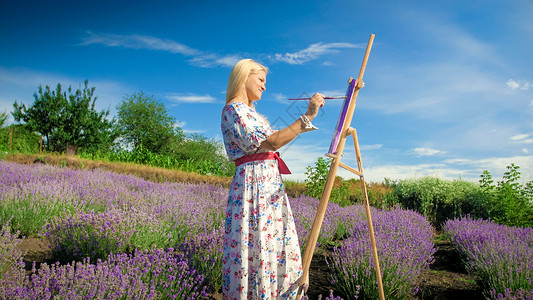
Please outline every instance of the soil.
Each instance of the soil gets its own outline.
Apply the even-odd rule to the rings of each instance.
[[[475,300],[480,299],[484,299],[481,288],[474,277],[468,274],[462,264],[459,256],[449,241],[435,241],[437,251],[434,256],[435,260],[428,270],[421,273],[416,284],[419,286],[419,292],[415,295],[408,298],[408,300],[427,299],[437,300],[450,299],[458,300],[463,299]],[[334,296],[340,296],[346,300],[346,296],[335,290],[329,280],[330,269],[326,262],[327,257],[332,253],[324,249],[321,254],[315,254],[312,261],[310,269],[310,285],[306,295],[312,300],[317,299],[325,299],[333,291]],[[31,272],[33,262],[35,262],[37,269],[42,262],[50,264],[54,262],[49,246],[37,238],[29,238],[21,241],[18,247],[23,252],[23,258],[26,263],[27,273]],[[221,294],[217,293],[212,295],[211,299],[222,299]]]
[[[482,289],[474,276],[468,274],[461,260],[459,255],[448,240],[434,242],[437,250],[434,256],[435,259],[429,270],[425,271],[420,275],[416,284],[419,286],[419,292],[410,299],[433,299],[437,300],[450,299],[454,299],[458,300],[462,299],[477,300],[485,299]]]

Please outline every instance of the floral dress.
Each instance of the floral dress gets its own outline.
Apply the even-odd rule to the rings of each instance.
[[[297,280],[302,276],[301,254],[293,216],[276,160],[261,160],[248,162],[238,166],[230,188],[225,217],[225,225],[223,263],[223,291],[224,299],[294,299],[298,288]],[[231,161],[245,155],[269,151],[258,147],[273,132],[268,121],[253,109],[242,103],[233,103],[224,107],[221,125],[227,155]]]

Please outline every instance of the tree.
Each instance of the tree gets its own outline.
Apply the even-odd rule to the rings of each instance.
[[[28,108],[23,104],[18,104],[15,100],[13,116],[16,122],[24,121],[31,130],[39,133],[45,137],[47,149],[53,151],[65,151],[67,144],[80,147],[89,148],[99,147],[103,145],[108,146],[113,140],[111,129],[115,120],[108,120],[109,109],[98,113],[95,109],[95,102],[98,98],[94,96],[95,87],[89,88],[87,79],[83,89],[73,92],[70,86],[67,91],[63,91],[60,82],[54,92],[48,85],[44,90],[40,84],[38,92],[34,93],[35,102]]]
[[[3,127],[3,126],[7,121],[8,114],[5,112],[0,112],[0,128]]]
[[[147,96],[142,91],[140,92],[125,96],[122,102],[117,107],[118,118],[117,123],[122,137],[127,144],[131,143],[135,149],[140,146],[152,152],[161,154],[170,152],[175,146],[183,140],[184,135],[180,128],[175,127],[175,119],[171,117],[163,104],[152,96]]]

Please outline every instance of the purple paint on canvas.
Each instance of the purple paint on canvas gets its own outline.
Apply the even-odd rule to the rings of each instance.
[[[327,153],[335,154],[340,138],[347,112],[348,108],[349,107],[354,90],[356,81],[356,79],[353,79],[350,83],[348,87],[346,95],[347,97],[344,101],[343,108],[342,110],[335,129],[333,138],[330,145],[329,152]]]

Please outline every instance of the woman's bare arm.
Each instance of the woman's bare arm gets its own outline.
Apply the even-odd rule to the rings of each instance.
[[[297,119],[296,121],[287,127],[280,130],[274,133],[267,138],[260,146],[262,148],[275,151],[292,141],[297,136],[304,131],[306,125],[301,119]],[[314,119],[318,113],[319,108],[324,105],[324,96],[320,94],[316,93],[309,101],[307,112],[305,114],[308,120],[310,121]]]
[[[283,146],[289,143],[301,133],[302,133],[305,126],[301,119],[297,119],[294,123],[274,133],[267,138],[260,146],[262,148],[274,151],[276,151]]]

